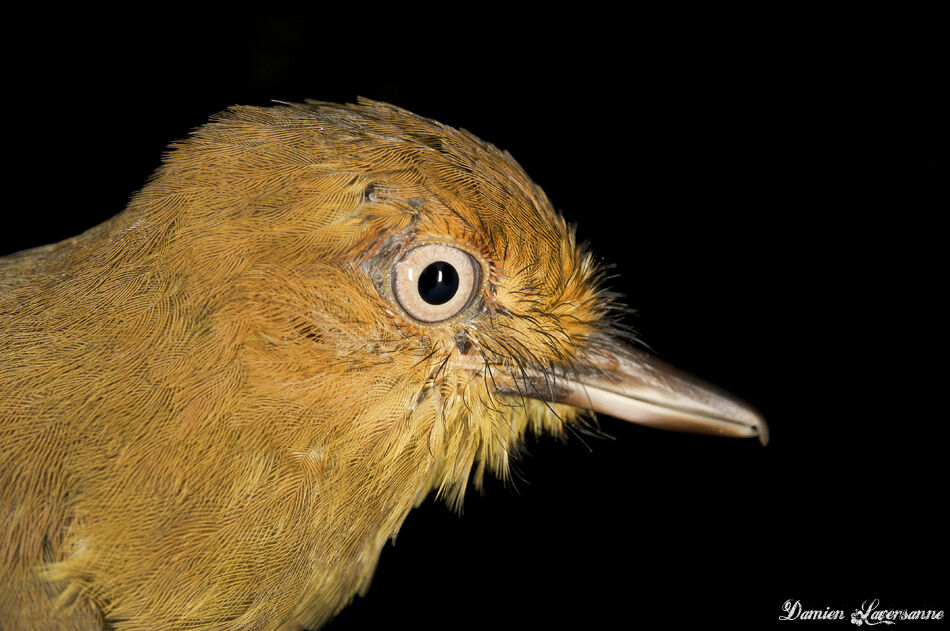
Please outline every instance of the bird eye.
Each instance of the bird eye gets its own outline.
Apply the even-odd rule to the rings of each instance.
[[[393,268],[392,279],[393,292],[398,303],[413,319],[428,323],[439,322],[453,317],[469,305],[480,285],[480,266],[472,256],[465,251],[443,244],[427,244],[410,250]]]

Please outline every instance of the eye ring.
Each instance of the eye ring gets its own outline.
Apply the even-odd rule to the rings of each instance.
[[[461,249],[440,243],[431,243],[416,247],[409,251],[392,267],[392,288],[393,294],[400,307],[413,319],[429,324],[438,323],[452,318],[469,306],[481,285],[481,267],[472,255]]]

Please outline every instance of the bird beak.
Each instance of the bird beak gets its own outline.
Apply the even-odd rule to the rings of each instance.
[[[763,445],[768,443],[768,427],[761,415],[743,401],[626,344],[617,344],[612,351],[597,351],[589,356],[586,369],[549,375],[527,373],[518,379],[517,389],[499,379],[499,371],[495,373],[496,387],[502,393],[520,393],[525,396],[587,409],[639,424],[670,430],[733,437],[758,437]]]

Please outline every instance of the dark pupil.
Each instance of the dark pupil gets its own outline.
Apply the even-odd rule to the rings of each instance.
[[[447,262],[437,261],[428,265],[419,276],[418,285],[419,294],[428,304],[441,305],[451,300],[458,290],[459,282],[458,274],[454,267]]]

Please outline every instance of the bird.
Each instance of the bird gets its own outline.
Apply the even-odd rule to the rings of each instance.
[[[383,102],[362,99],[346,105],[318,101],[230,107],[170,146],[160,166],[120,214],[70,239],[7,255],[0,266],[0,628],[23,630],[292,630],[317,629],[368,588],[381,552],[414,507],[432,496],[455,508],[490,475],[509,480],[512,460],[528,434],[560,436],[591,425],[596,412],[659,428],[767,440],[767,424],[752,406],[644,352],[624,320],[625,306],[606,286],[604,267],[510,154],[470,134]]]

